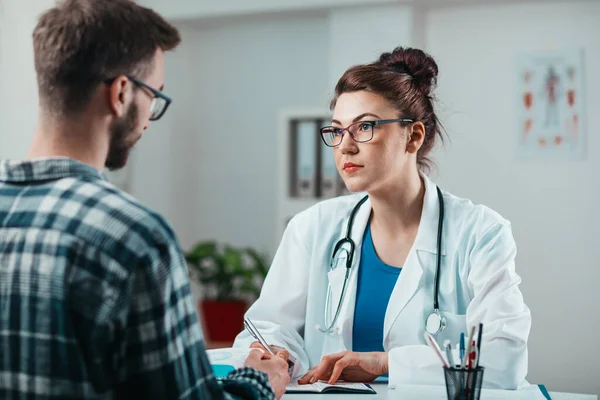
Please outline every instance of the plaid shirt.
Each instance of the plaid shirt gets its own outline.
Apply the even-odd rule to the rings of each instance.
[[[0,399],[94,398],[187,399],[232,398],[275,398],[266,375],[249,368],[239,369],[221,381],[215,380],[205,350],[201,329],[191,297],[186,264],[175,235],[164,219],[112,185],[93,167],[65,158],[54,158],[26,162],[0,161]]]

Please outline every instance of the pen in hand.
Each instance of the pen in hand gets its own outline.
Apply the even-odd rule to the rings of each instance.
[[[273,350],[265,340],[260,333],[256,328],[252,322],[247,318],[244,319],[244,324],[245,328],[265,349],[267,351],[272,355],[275,356],[275,352]]]
[[[254,325],[250,319],[244,317],[244,324],[245,328],[260,344],[263,348],[273,356],[276,356],[275,352],[271,346],[267,342]],[[289,357],[289,351],[282,349],[281,350],[285,351],[286,356],[286,360],[288,364],[288,373],[291,377],[292,375],[295,364]]]

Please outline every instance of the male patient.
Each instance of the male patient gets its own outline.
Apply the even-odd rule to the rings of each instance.
[[[143,8],[128,0],[65,0],[41,16],[33,35],[40,104],[38,125],[26,161],[0,161],[0,398],[42,399],[127,398],[148,399],[280,398],[289,380],[285,353],[273,358],[253,350],[244,367],[217,382],[206,356],[201,329],[190,294],[187,267],[175,236],[165,220],[105,180],[100,172],[105,167],[116,169],[125,166],[130,151],[151,122],[162,117],[171,100],[163,93],[163,52],[174,49],[181,41],[178,31],[150,9]],[[4,132],[9,135],[21,135],[27,132]]]

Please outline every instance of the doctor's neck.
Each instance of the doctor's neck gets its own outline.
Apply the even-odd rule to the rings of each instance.
[[[420,220],[422,211],[425,192],[425,185],[417,169],[412,170],[392,184],[369,194],[373,212],[371,223],[386,232],[392,236],[406,232],[406,230],[418,227]]]

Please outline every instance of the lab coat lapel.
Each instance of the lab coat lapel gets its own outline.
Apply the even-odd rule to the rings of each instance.
[[[428,266],[422,265],[424,259],[428,260],[432,257],[423,257],[418,253],[423,252],[437,254],[437,235],[439,211],[439,204],[436,185],[423,175],[423,179],[426,189],[421,217],[416,238],[394,288],[389,301],[384,322],[384,341],[390,332],[394,323],[402,311],[417,291],[423,275],[423,270]],[[442,255],[445,254],[444,247],[442,247]]]
[[[406,306],[418,289],[421,278],[423,274],[423,270],[416,253],[413,248],[409,254],[392,292],[388,305],[384,322],[384,339],[388,336],[393,325],[398,316]]]

